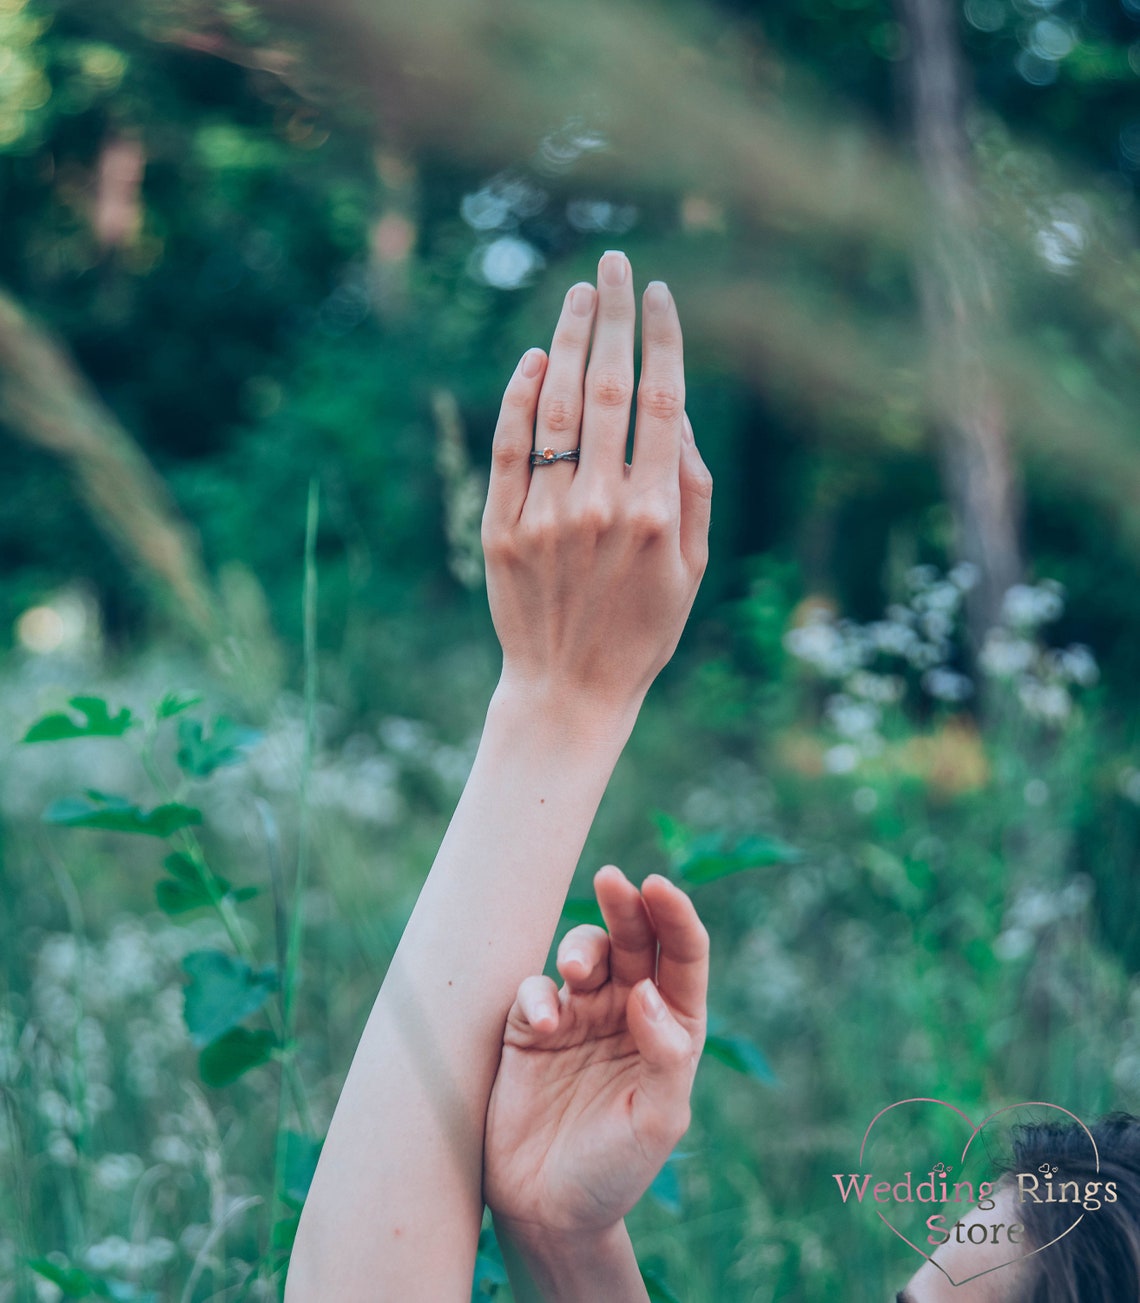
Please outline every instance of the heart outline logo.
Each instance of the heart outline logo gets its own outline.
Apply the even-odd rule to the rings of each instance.
[[[1078,1116],[1062,1106],[1043,1101],[1025,1101],[1004,1106],[988,1115],[980,1124],[975,1124],[964,1111],[947,1101],[932,1097],[915,1097],[898,1101],[882,1109],[872,1119],[865,1132],[859,1153],[859,1163],[862,1168],[867,1142],[874,1127],[881,1118],[894,1109],[907,1104],[935,1104],[948,1109],[957,1114],[972,1130],[959,1158],[959,1165],[963,1164],[976,1138],[992,1120],[1009,1111],[1024,1108],[1047,1108],[1064,1114],[1075,1122],[1087,1136],[1094,1156],[1096,1173],[1100,1170],[1099,1150],[1089,1128]],[[1035,1256],[1065,1237],[1080,1224],[1085,1215],[1083,1211],[1064,1231],[1042,1246],[957,1281],[931,1256],[906,1237],[877,1207],[876,1214],[893,1233],[939,1271],[954,1288],[993,1272]]]

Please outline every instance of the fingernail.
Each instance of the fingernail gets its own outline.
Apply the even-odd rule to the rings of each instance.
[[[600,266],[602,277],[607,284],[618,286],[625,282],[628,272],[628,261],[621,251],[611,250],[604,253]]]
[[[663,311],[669,306],[669,292],[666,284],[662,281],[652,281],[647,288],[644,301],[647,308],[654,311]]]
[[[562,957],[564,964],[572,964],[585,965],[585,957],[581,950],[575,949],[570,949],[565,952]]]
[[[685,442],[689,444],[695,444],[695,437],[691,423],[686,412],[683,416],[683,437]]]
[[[537,376],[542,366],[542,359],[543,355],[540,349],[535,348],[528,351],[521,360],[521,373],[528,378],[533,378]]]
[[[540,1022],[557,1021],[557,1014],[553,1005],[545,1002],[540,1006],[536,1012],[536,1022]]]
[[[646,1013],[650,1020],[656,1023],[662,1022],[666,1016],[666,1008],[655,986],[652,981],[646,981],[641,990],[641,999]]]
[[[583,284],[573,288],[570,294],[570,304],[572,313],[579,316],[588,316],[592,312],[594,299],[594,290],[592,286]]]

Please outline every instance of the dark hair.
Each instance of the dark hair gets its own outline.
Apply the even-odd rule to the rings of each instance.
[[[1063,1234],[1074,1220],[1074,1202],[1020,1202],[1018,1211],[1031,1247],[1049,1246],[1031,1262],[1032,1274],[1018,1303],[1138,1303],[1140,1299],[1140,1118],[1116,1113],[1089,1127],[1099,1153],[1099,1168],[1087,1134],[1079,1125],[1035,1124],[1016,1128],[1013,1139],[1013,1159],[1006,1181],[1017,1182],[1017,1173],[1038,1173],[1045,1164],[1057,1172],[1039,1180],[1051,1180],[1059,1194],[1061,1182],[1075,1181],[1082,1195],[1090,1183],[1099,1182],[1100,1207],[1088,1208],[1079,1224],[1069,1234]],[[1116,1198],[1112,1203],[1103,1198],[1108,1183],[1114,1183]]]

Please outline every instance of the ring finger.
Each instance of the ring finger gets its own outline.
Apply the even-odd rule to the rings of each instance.
[[[557,453],[578,449],[582,417],[584,375],[595,311],[596,291],[592,285],[583,282],[571,287],[566,296],[549,351],[549,359],[538,404],[535,451],[539,453],[548,448]],[[552,464],[536,466],[533,471],[527,505],[540,504],[567,487],[574,474],[574,461],[560,461]]]

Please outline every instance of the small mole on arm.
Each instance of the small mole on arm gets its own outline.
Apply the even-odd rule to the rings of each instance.
[[[453,982],[452,980],[448,980],[448,986],[451,987],[453,986]]]
[[[545,798],[540,798],[540,804],[545,804]]]

